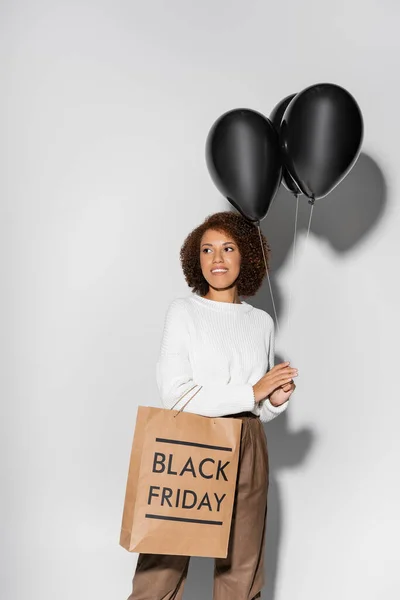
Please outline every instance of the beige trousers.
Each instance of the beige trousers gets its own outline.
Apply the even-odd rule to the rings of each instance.
[[[236,490],[227,558],[215,558],[213,600],[252,600],[261,598],[261,590],[264,584],[264,560],[269,469],[267,442],[262,424],[257,416],[250,412],[225,416],[242,419],[242,426],[237,485]],[[133,591],[127,600],[182,600],[185,580],[187,575],[190,557],[186,556],[147,554],[140,553],[133,579]]]

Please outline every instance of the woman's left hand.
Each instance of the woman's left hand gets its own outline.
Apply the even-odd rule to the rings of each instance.
[[[286,402],[290,397],[293,392],[296,388],[296,386],[292,379],[292,381],[283,385],[276,389],[270,394],[269,399],[273,406],[279,406]]]

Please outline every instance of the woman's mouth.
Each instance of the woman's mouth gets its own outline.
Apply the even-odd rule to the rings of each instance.
[[[213,270],[210,272],[214,275],[223,275],[229,270],[225,269],[215,269],[217,270]]]

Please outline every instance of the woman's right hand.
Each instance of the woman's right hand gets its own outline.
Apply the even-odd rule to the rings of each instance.
[[[253,389],[256,403],[258,403],[270,395],[274,390],[283,385],[290,382],[292,378],[298,376],[298,370],[294,368],[290,367],[290,362],[284,362],[276,365],[265,374],[257,383],[253,385]]]

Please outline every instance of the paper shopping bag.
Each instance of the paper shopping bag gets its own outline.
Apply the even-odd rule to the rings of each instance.
[[[236,486],[242,424],[241,419],[227,418],[212,418],[170,409],[138,406],[137,416],[131,453],[119,544],[129,551],[148,553],[212,557],[226,557],[227,553]]]

